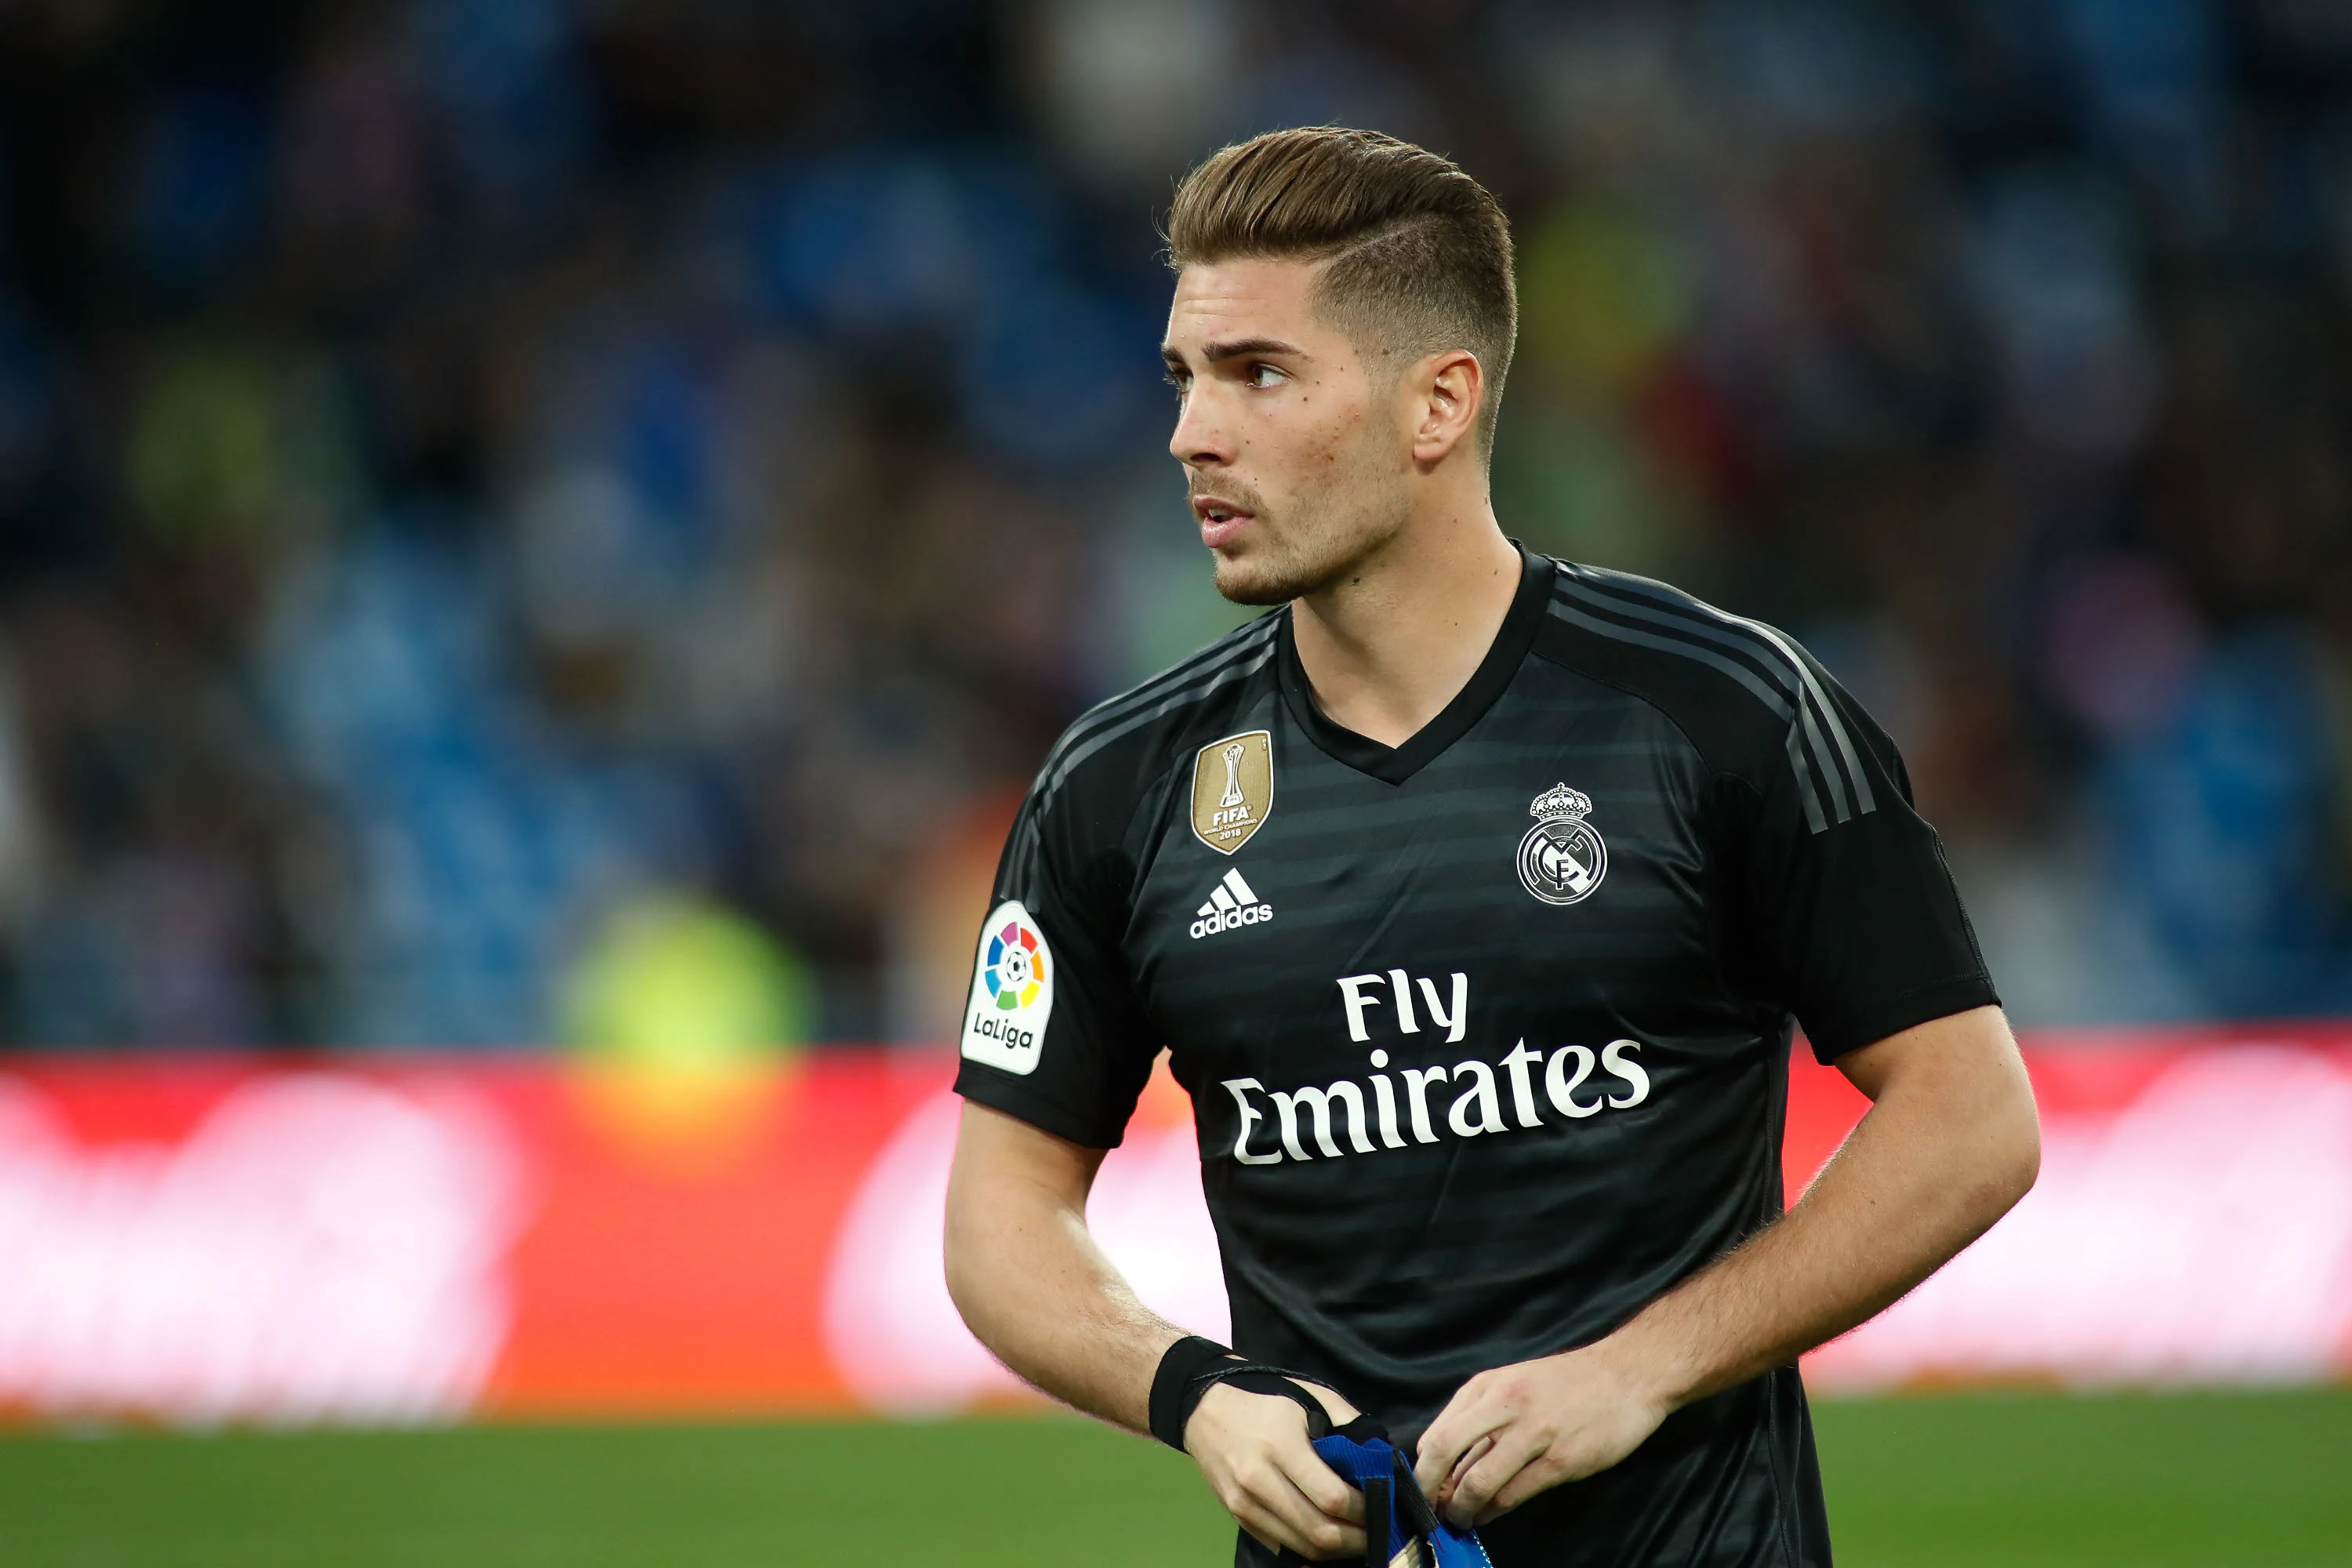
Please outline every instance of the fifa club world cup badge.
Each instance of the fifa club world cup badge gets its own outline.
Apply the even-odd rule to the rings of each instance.
[[[1228,856],[1237,851],[1262,826],[1270,813],[1274,794],[1270,732],[1263,730],[1226,737],[1202,748],[1196,755],[1192,800],[1192,826],[1196,837],[1211,848]]]
[[[1587,819],[1593,807],[1589,796],[1560,784],[1538,795],[1530,805],[1530,815],[1538,819],[1520,842],[1517,856],[1517,875],[1529,894],[1546,903],[1563,906],[1580,902],[1598,889],[1607,871],[1606,844]]]

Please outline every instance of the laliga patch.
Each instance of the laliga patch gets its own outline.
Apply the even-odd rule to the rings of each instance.
[[[1196,837],[1211,848],[1228,856],[1237,851],[1261,827],[1270,812],[1274,793],[1270,731],[1262,730],[1226,737],[1201,749],[1196,755],[1192,800],[1192,826]]]
[[[1051,954],[1041,928],[1021,902],[1013,900],[997,907],[984,925],[961,1039],[961,1054],[965,1058],[1019,1076],[1034,1070],[1052,1007],[1057,961]]]

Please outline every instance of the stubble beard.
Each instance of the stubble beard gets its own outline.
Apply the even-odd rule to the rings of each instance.
[[[1238,557],[1213,552],[1215,588],[1229,602],[1252,606],[1277,605],[1326,590],[1355,573],[1366,561],[1389,545],[1402,530],[1410,512],[1410,499],[1402,476],[1382,461],[1391,454],[1375,450],[1369,437],[1339,468],[1355,478],[1344,489],[1328,485],[1320,496],[1286,506],[1279,519],[1261,508],[1255,511],[1257,547]]]

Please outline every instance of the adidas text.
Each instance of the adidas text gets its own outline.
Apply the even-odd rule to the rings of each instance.
[[[1195,939],[1241,926],[1271,920],[1274,910],[1269,904],[1259,903],[1232,910],[1213,910],[1210,915],[1194,921],[1191,927],[1191,934]]]
[[[1229,930],[1270,921],[1275,913],[1272,905],[1259,899],[1242,876],[1238,868],[1229,869],[1213,889],[1211,899],[1201,905],[1189,931],[1194,941]]]

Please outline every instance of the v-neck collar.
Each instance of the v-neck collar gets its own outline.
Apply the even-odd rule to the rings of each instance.
[[[1338,762],[1391,784],[1401,784],[1445,751],[1484,715],[1509,683],[1530,649],[1540,626],[1554,573],[1553,562],[1514,542],[1522,558],[1522,577],[1510,607],[1490,647],[1470,679],[1440,712],[1398,747],[1391,748],[1334,722],[1318,706],[1296,649],[1292,607],[1286,607],[1277,635],[1280,683],[1289,712],[1317,747]]]

